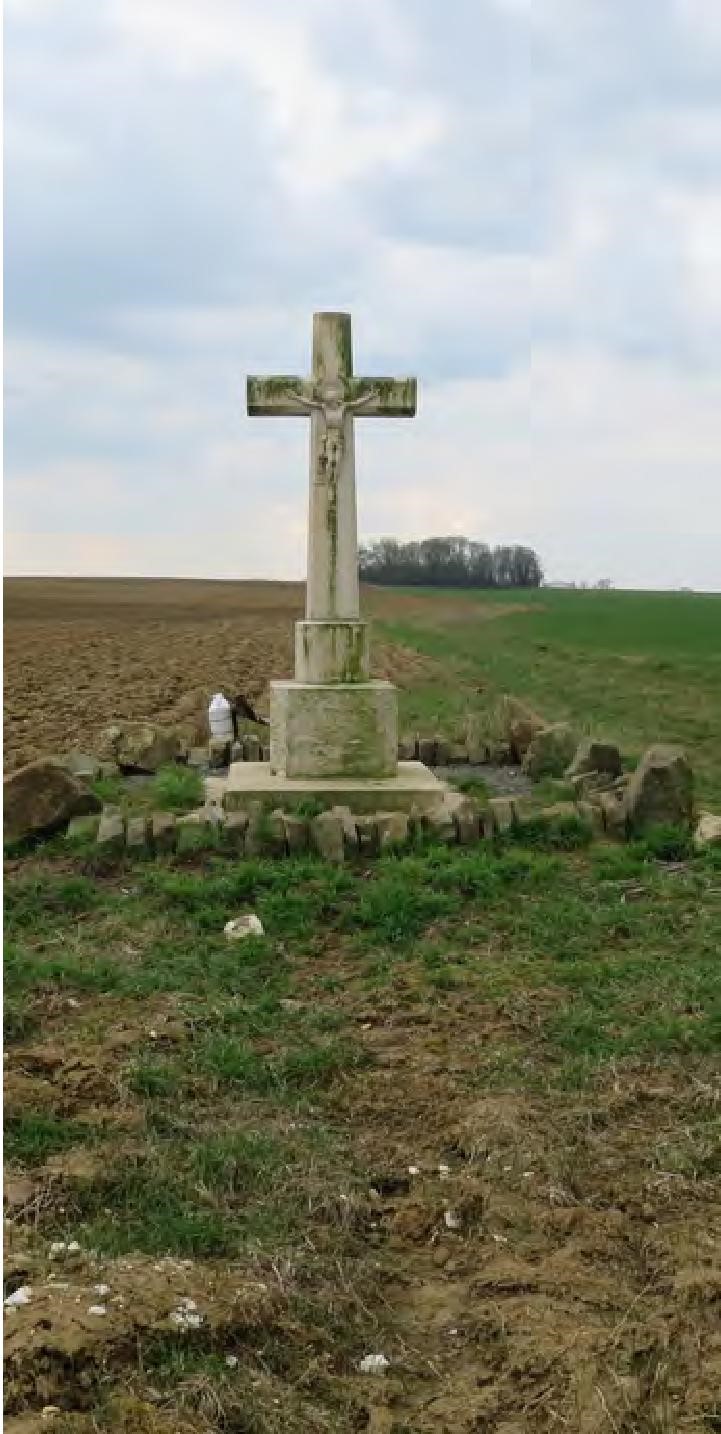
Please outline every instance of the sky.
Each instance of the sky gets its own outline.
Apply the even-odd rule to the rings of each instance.
[[[721,4],[716,0],[366,0],[356,7],[320,0],[6,0],[5,479],[7,573],[297,578],[305,568],[308,424],[305,419],[249,419],[244,412],[245,373],[309,371],[312,311],[339,308],[352,312],[356,373],[416,375],[420,406],[415,420],[356,422],[359,529],[363,538],[459,533],[491,543],[522,542],[538,550],[550,579],[611,580],[619,586],[721,588]]]

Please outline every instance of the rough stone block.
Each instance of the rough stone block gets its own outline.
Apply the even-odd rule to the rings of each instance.
[[[541,716],[525,703],[509,694],[504,694],[497,705],[494,718],[494,728],[501,738],[509,744],[511,751],[511,760],[517,763],[521,762],[533,740],[548,724]]]
[[[126,847],[128,851],[137,853],[148,850],[149,842],[149,825],[148,818],[143,815],[128,817],[126,832]]]
[[[448,759],[448,763],[453,766],[466,764],[469,759],[468,750],[465,744],[453,743],[449,745]]]
[[[66,828],[66,839],[71,843],[76,842],[80,844],[96,840],[100,822],[100,814],[87,814],[73,817]]]
[[[457,832],[452,813],[446,805],[439,805],[439,807],[427,813],[424,818],[424,826],[427,833],[434,841],[450,845],[455,843],[457,839]]]
[[[378,827],[375,815],[367,814],[356,815],[356,825],[358,836],[360,854],[365,857],[376,855],[379,850],[379,838]]]
[[[176,841],[176,828],[177,822],[175,814],[168,812],[155,812],[151,815],[150,824],[150,837],[152,846],[155,851],[161,853],[175,850]]]
[[[610,835],[621,837],[625,836],[627,827],[627,820],[624,791],[610,791],[599,793],[599,806],[605,831]]]
[[[332,813],[340,818],[343,827],[344,847],[345,857],[351,857],[357,855],[359,848],[358,835],[356,822],[350,807],[345,805],[336,805],[331,808]]]
[[[407,814],[402,812],[377,812],[375,816],[379,850],[382,852],[389,849],[399,848],[407,844],[409,837],[409,822]]]
[[[309,830],[309,820],[297,814],[285,812],[283,816],[287,849],[290,856],[298,856],[304,854],[308,851],[310,839]]]
[[[240,761],[244,761],[244,743],[238,739],[231,744],[231,762]]]
[[[40,759],[9,774],[3,779],[4,838],[5,842],[16,841],[62,829],[73,816],[100,811],[101,801],[82,781],[67,771],[57,762],[51,759]]]
[[[338,864],[343,863],[345,856],[345,843],[343,822],[340,816],[332,812],[323,812],[313,819],[310,824],[310,836],[312,849],[325,859]]]
[[[249,734],[243,739],[244,757],[245,762],[257,761],[261,761],[261,744],[259,738],[253,734]]]
[[[455,824],[457,839],[460,845],[469,846],[477,844],[481,835],[481,824],[479,811],[473,802],[468,798],[463,803],[458,805],[453,813],[453,819]]]
[[[622,771],[622,760],[618,746],[614,743],[603,741],[587,736],[580,740],[572,761],[566,772],[568,779],[583,774],[603,774],[613,778],[618,777]]]
[[[247,812],[236,811],[227,813],[222,828],[222,844],[231,850],[240,854],[244,852],[246,835],[249,820]]]
[[[212,737],[209,742],[208,747],[208,762],[211,770],[227,767],[230,763],[232,742],[228,739],[217,737]]]
[[[189,752],[187,765],[193,768],[203,770],[209,765],[209,754],[207,745],[205,746],[195,746],[191,748]]]
[[[104,854],[115,855],[123,852],[125,845],[125,820],[119,811],[106,807],[101,813],[96,842],[97,846]]]
[[[98,758],[74,748],[61,759],[61,764],[66,771],[86,782],[92,782],[101,775],[101,764]]]
[[[556,723],[543,729],[535,735],[526,750],[522,763],[524,772],[533,779],[544,777],[559,777],[563,775],[572,759],[577,747],[577,739],[570,726],[565,723]]]
[[[690,765],[683,750],[678,747],[659,744],[648,749],[644,754],[628,785],[625,799],[626,813],[629,829],[640,833],[653,825],[666,824],[688,827],[691,823],[693,812],[693,777]]]
[[[510,831],[514,824],[515,817],[513,800],[505,797],[496,797],[489,800],[488,806],[494,833],[501,834]]]
[[[450,757],[450,742],[440,734],[437,734],[435,740],[435,765],[442,766],[448,765]]]
[[[694,847],[697,851],[703,851],[712,846],[721,846],[721,816],[708,811],[700,812],[693,839]]]

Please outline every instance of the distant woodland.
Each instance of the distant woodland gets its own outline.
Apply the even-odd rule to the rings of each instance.
[[[531,548],[518,545],[498,546],[491,549],[488,545],[464,537],[448,536],[403,543],[391,538],[384,538],[360,547],[360,578],[365,582],[386,585],[413,585],[473,588],[496,588],[539,587],[544,576],[539,557]]]

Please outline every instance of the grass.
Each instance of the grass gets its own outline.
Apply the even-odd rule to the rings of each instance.
[[[404,727],[460,729],[463,713],[470,708],[488,709],[499,692],[510,691],[527,700],[551,720],[571,720],[579,730],[617,739],[627,755],[636,757],[654,741],[678,742],[689,749],[697,775],[699,794],[712,805],[721,802],[721,755],[718,744],[718,713],[721,708],[721,596],[699,594],[537,590],[505,593],[426,593],[427,611],[418,589],[412,616],[393,615],[393,594],[375,590],[376,629],[388,639],[424,652],[442,662],[452,679],[442,686],[415,686],[401,693]]]

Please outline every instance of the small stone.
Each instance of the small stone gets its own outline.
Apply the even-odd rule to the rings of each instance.
[[[685,753],[680,747],[658,744],[648,749],[644,754],[628,785],[625,800],[626,816],[630,830],[639,833],[659,823],[686,827],[690,826],[693,807],[693,775]]]
[[[419,738],[418,745],[418,758],[425,766],[435,766],[436,760],[436,742],[434,738]]]
[[[576,737],[569,725],[565,723],[558,723],[545,727],[535,735],[526,750],[522,763],[524,772],[533,779],[544,777],[561,777],[566,770],[574,755],[577,745]]]
[[[398,761],[412,761],[417,759],[417,738],[414,736],[404,736],[399,740],[398,747]]]
[[[442,735],[437,735],[435,741],[435,764],[438,766],[448,765],[450,754],[450,744]]]
[[[460,845],[469,846],[474,845],[480,840],[481,832],[481,823],[478,809],[470,798],[465,798],[462,804],[458,805],[453,814],[456,829],[457,839]]]
[[[145,816],[128,817],[126,837],[126,846],[129,851],[142,851],[148,848],[149,822]]]
[[[325,812],[320,814],[311,821],[310,828],[311,848],[325,859],[339,864],[343,862],[345,857],[345,846],[343,822],[339,816],[331,812]]]
[[[368,1354],[361,1359],[358,1366],[360,1372],[366,1374],[383,1377],[390,1366],[390,1360],[382,1353],[376,1354]]]
[[[192,746],[189,752],[187,761],[187,765],[195,769],[205,770],[208,765],[208,749],[204,746]]]
[[[259,738],[253,734],[249,734],[243,739],[244,759],[247,762],[255,761],[256,762],[261,760],[261,744]]]
[[[9,1309],[16,1308],[27,1305],[31,1302],[32,1292],[32,1287],[28,1285],[22,1285],[4,1299],[4,1306]]]
[[[124,850],[125,842],[125,825],[123,815],[113,808],[104,808],[101,815],[96,841],[97,847],[102,850],[103,854],[112,855],[119,854]]]
[[[374,817],[377,833],[379,851],[399,848],[407,844],[409,836],[409,826],[408,815],[400,810],[391,812],[377,812]]]
[[[212,737],[209,742],[208,747],[208,765],[211,770],[216,770],[220,768],[224,768],[229,765],[231,756],[231,740],[220,737]]]
[[[225,1363],[228,1368],[234,1369],[238,1367],[239,1363],[239,1358],[235,1355],[229,1354],[225,1356]]]
[[[93,1292],[100,1297],[106,1297],[110,1292],[110,1286],[100,1282],[93,1287]]]
[[[98,746],[99,756],[117,762],[122,770],[154,773],[162,766],[174,762],[187,760],[188,744],[180,729],[151,722],[122,721],[105,728],[100,735]]]
[[[17,841],[63,829],[72,817],[100,811],[101,801],[80,779],[70,774],[56,760],[42,759],[22,767],[3,779],[4,837],[5,842]]]
[[[231,763],[244,761],[244,745],[242,741],[236,740],[231,745],[230,757]]]
[[[377,822],[374,816],[366,814],[361,814],[356,817],[356,826],[358,837],[360,854],[365,857],[376,855],[379,850],[379,835]]]
[[[92,782],[100,776],[101,762],[95,757],[74,748],[61,759],[61,763],[65,770],[86,782]]]
[[[694,848],[699,852],[713,846],[721,845],[721,816],[706,811],[700,813],[693,840]]]
[[[239,941],[251,936],[264,936],[264,929],[262,923],[255,913],[248,913],[230,920],[224,925],[224,935],[228,941]]]
[[[107,1306],[100,1304],[96,1304],[88,1307],[88,1314],[94,1316],[101,1317],[107,1315]]]
[[[494,833],[502,834],[510,831],[514,824],[514,804],[511,798],[497,797],[489,800],[488,806]]]
[[[66,839],[71,843],[78,843],[91,842],[96,840],[100,822],[100,814],[87,814],[72,818],[68,825],[66,832]]]
[[[307,819],[292,813],[283,813],[283,819],[287,849],[290,856],[298,856],[307,852],[309,845],[309,823]]]
[[[462,1220],[456,1211],[452,1209],[447,1209],[444,1213],[444,1224],[449,1230],[456,1231],[462,1229]]]
[[[465,744],[454,743],[449,746],[448,759],[449,765],[453,766],[466,764],[469,760],[469,755],[468,750]]]
[[[601,814],[604,829],[609,835],[624,836],[626,831],[626,810],[623,792],[610,791],[600,793],[598,803]]]
[[[222,829],[222,835],[223,845],[240,854],[245,850],[245,840],[249,819],[247,813],[239,811],[226,812]]]
[[[441,803],[424,815],[424,828],[434,841],[449,845],[455,843],[457,836],[456,828],[452,813],[445,804]]]
[[[595,772],[615,778],[622,773],[622,761],[619,749],[616,744],[585,736],[578,744],[572,761],[566,772],[567,778]]]
[[[261,748],[261,759],[265,764],[270,762],[270,744],[264,744]]]
[[[331,813],[336,815],[340,818],[343,828],[344,852],[346,857],[352,857],[357,854],[359,847],[358,834],[355,820],[349,806],[338,805],[331,808]]]
[[[150,819],[150,832],[152,847],[156,852],[172,851],[175,847],[177,834],[176,829],[177,822],[175,814],[168,812],[154,812]]]

